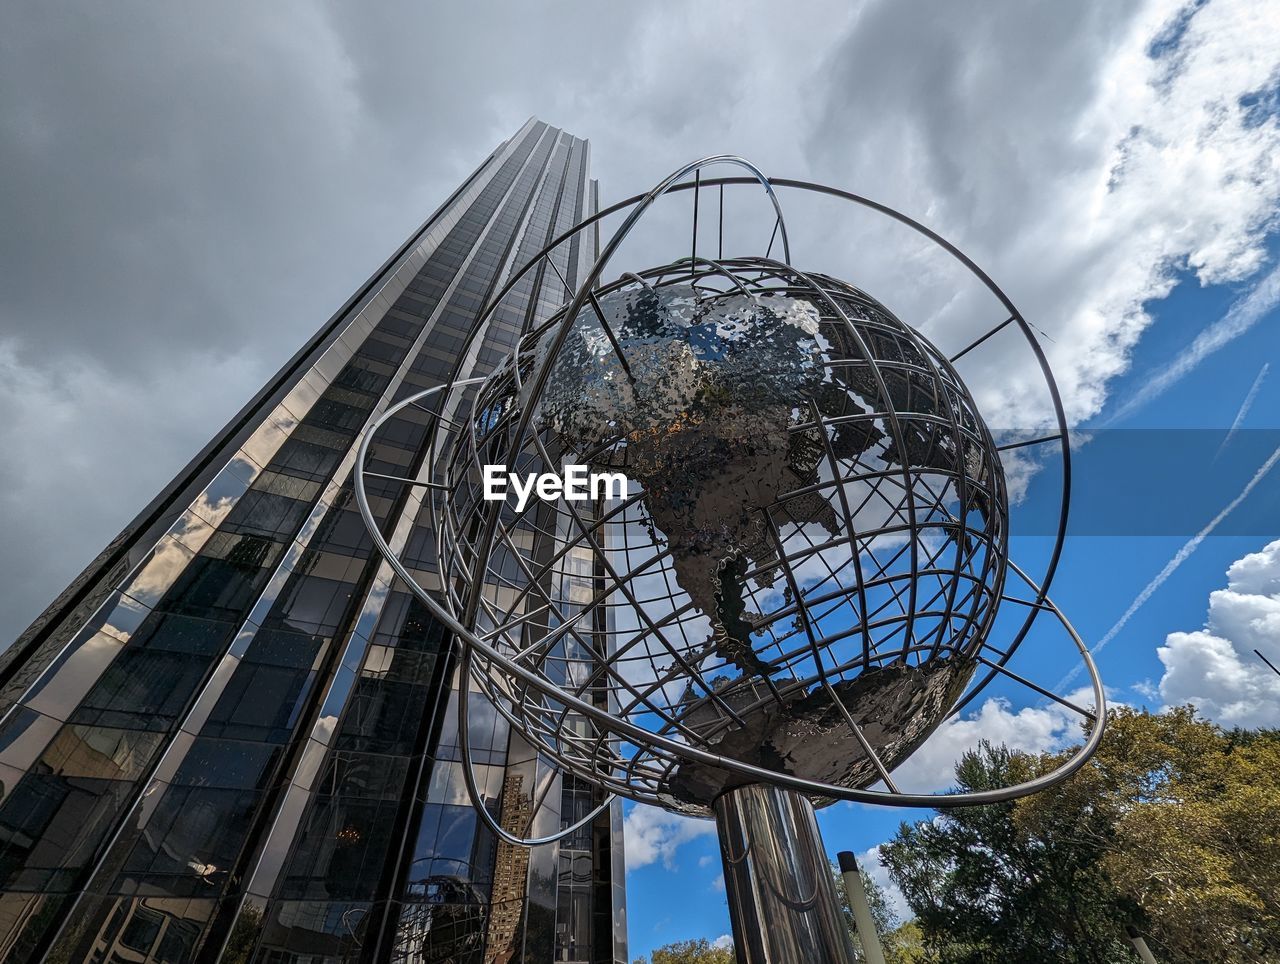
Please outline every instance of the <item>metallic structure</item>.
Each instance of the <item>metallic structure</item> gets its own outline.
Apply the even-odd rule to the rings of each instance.
[[[1070,455],[1061,403],[1033,331],[999,289],[954,247],[899,213],[833,188],[767,177],[743,159],[723,155],[687,165],[650,190],[585,220],[553,240],[512,277],[512,285],[615,212],[623,220],[561,309],[522,328],[509,356],[485,379],[461,379],[406,398],[391,409],[429,412],[430,449],[418,473],[398,480],[416,487],[431,519],[438,586],[422,584],[376,528],[357,459],[357,500],[385,558],[457,640],[461,670],[544,761],[609,793],[718,821],[738,957],[745,962],[849,959],[811,807],[842,800],[909,806],[950,806],[1001,801],[1053,785],[1080,767],[1101,740],[1104,693],[1088,652],[1047,596],[1067,517]],[[946,354],[869,294],[836,277],[798,268],[780,196],[783,189],[843,199],[912,227],[961,261],[999,302],[1007,317],[960,351]],[[908,793],[896,785],[892,770],[996,678],[1065,704],[1091,725],[1082,750],[1058,768],[1026,784],[970,793]],[[1057,430],[1035,438],[996,442],[956,366],[1004,333],[1019,336],[1044,377]],[[1058,537],[1042,576],[1032,579],[1009,558],[1010,508],[1002,459],[1010,450],[1057,443],[1062,499]],[[543,473],[578,464],[628,477],[623,496],[513,504],[483,497],[486,465]],[[692,190],[692,254],[660,267],[610,266],[622,244],[659,197]],[[1006,665],[1036,624],[1072,642],[1092,677],[1092,711],[1033,683]],[[763,252],[724,256],[725,190],[761,188],[772,208],[773,232]],[[698,254],[700,198],[709,189],[719,195],[717,258]],[[551,845],[576,828],[532,836],[479,808],[483,819],[511,846]],[[469,793],[483,800],[467,747],[473,722],[460,702],[457,725]],[[703,179],[703,168],[721,162],[744,168],[750,176]]]
[[[861,872],[854,854],[849,851],[840,851],[837,856],[839,870],[844,881],[845,891],[861,946],[867,964],[886,964],[881,941],[867,896]]]
[[[380,438],[364,446],[366,506],[419,585],[436,580],[432,527],[415,489],[391,478],[416,471],[426,455],[429,417],[397,402],[439,385],[490,374],[529,326],[540,326],[582,284],[598,250],[594,231],[582,232],[512,280],[546,244],[596,211],[588,142],[531,119],[484,162],[0,660],[0,958],[8,962],[377,962],[481,964],[518,960],[626,964],[620,810],[598,787],[550,768],[475,687],[459,686],[447,630],[381,556],[357,512],[352,472],[362,434],[377,421]],[[572,833],[533,853],[501,841],[473,810],[462,773],[464,744],[487,816],[528,834]],[[459,707],[471,724],[463,741],[453,725]]]
[[[714,805],[725,875],[725,885],[739,958],[748,961],[800,962],[814,959],[816,949],[823,959],[839,961],[847,940],[845,922],[836,902],[831,872],[823,849],[813,809],[804,796],[766,784],[750,784],[719,795]]]

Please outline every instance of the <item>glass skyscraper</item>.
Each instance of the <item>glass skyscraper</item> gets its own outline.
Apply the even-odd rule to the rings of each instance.
[[[479,823],[462,780],[454,700],[468,699],[475,764],[486,805],[507,829],[528,836],[555,833],[601,802],[597,789],[549,769],[478,694],[458,687],[447,636],[374,551],[354,503],[350,476],[362,431],[394,401],[460,375],[484,375],[506,356],[524,326],[548,317],[589,269],[599,239],[583,231],[512,289],[463,358],[459,351],[486,300],[547,242],[597,208],[587,142],[532,119],[491,155],[284,368],[0,658],[0,959],[16,961],[176,964],[183,962],[627,962],[620,815],[617,805],[561,843],[528,851],[501,843]],[[439,585],[420,489],[371,477],[368,488],[384,531],[425,585]],[[412,476],[422,464],[426,413],[409,407],[375,436],[369,469],[386,476]]]

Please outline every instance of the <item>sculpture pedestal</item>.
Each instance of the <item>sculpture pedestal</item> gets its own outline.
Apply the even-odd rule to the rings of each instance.
[[[748,785],[725,791],[713,804],[720,843],[726,892],[739,964],[853,964],[854,959],[845,923],[838,904],[830,867],[825,856],[812,804],[798,793],[763,785]]]

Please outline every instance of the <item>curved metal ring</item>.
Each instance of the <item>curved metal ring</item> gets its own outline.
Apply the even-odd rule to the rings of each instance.
[[[486,378],[478,377],[438,385],[413,395],[390,407],[370,426],[361,440],[354,469],[354,487],[358,509],[371,537],[390,566],[435,614],[436,604],[402,564],[381,533],[369,504],[365,484],[364,468],[369,446],[382,424],[402,410],[442,391],[483,382]],[[463,757],[464,782],[474,808],[492,832],[505,841],[517,846],[532,847],[556,842],[572,834],[604,812],[616,799],[616,793],[609,792],[602,803],[579,821],[555,834],[539,838],[521,838],[511,834],[497,823],[484,804],[475,777],[470,749],[467,690],[463,689],[459,695],[458,726],[459,744]],[[461,678],[465,681],[471,676],[470,651],[463,635],[456,634],[462,644]],[[434,467],[434,437],[423,461],[422,470],[429,476]],[[439,414],[429,413],[435,422],[439,421]]]
[[[567,706],[640,745],[660,748],[683,759],[693,759],[818,795],[894,805],[951,806],[996,802],[1054,784],[1079,768],[1100,741],[1105,712],[1105,694],[1090,655],[1068,621],[1046,595],[1059,561],[1068,511],[1070,484],[1070,452],[1062,400],[1043,352],[1030,327],[1000,288],[966,255],[932,230],[887,206],[849,192],[809,182],[768,178],[743,159],[722,155],[688,164],[647,193],[618,203],[587,218],[552,241],[515,274],[482,312],[479,324],[466,336],[468,346],[504,295],[532,266],[563,242],[608,215],[630,206],[634,208],[597,260],[586,282],[580,287],[566,316],[571,319],[581,310],[605,263],[645,210],[664,193],[698,188],[696,183],[675,183],[680,177],[715,162],[739,163],[755,176],[709,179],[705,186],[762,182],[777,212],[786,260],[790,260],[789,240],[773,184],[826,194],[862,205],[897,220],[933,241],[962,263],[1010,312],[1009,322],[1016,321],[1042,369],[1055,410],[1062,453],[1062,497],[1057,538],[1039,585],[1018,572],[1035,591],[1035,602],[1012,643],[999,656],[997,666],[1003,667],[1027,634],[1040,610],[1051,611],[1072,636],[1091,675],[1098,721],[1080,751],[1060,767],[1029,783],[982,793],[910,795],[868,790],[846,790],[756,768],[658,736],[573,697],[498,653],[421,588],[392,553],[375,525],[364,494],[363,466],[369,437],[392,415],[411,402],[442,388],[474,383],[483,379],[457,380],[407,399],[379,417],[362,443],[356,469],[358,502],[364,519],[385,557],[425,604],[460,640],[469,674],[481,678],[471,663],[471,647],[544,695]],[[994,668],[953,707],[951,714],[959,713],[1000,671]],[[437,416],[429,427],[428,466],[434,455],[434,435],[441,421]],[[478,602],[478,581],[473,579],[471,611]],[[568,328],[564,327],[548,355],[553,357]],[[526,410],[519,431],[525,431],[529,414]],[[476,566],[483,567],[487,562],[479,552]],[[546,377],[545,366],[535,381],[540,384]],[[474,611],[463,615],[466,622],[474,621]],[[996,333],[1002,325],[986,334],[978,343]],[[451,377],[460,373],[456,364]]]
[[[672,189],[680,178],[715,163],[730,163],[748,170],[765,189],[774,207],[778,226],[782,232],[785,260],[790,262],[790,247],[781,206],[769,180],[759,168],[743,158],[727,154],[708,157],[686,164],[662,180],[637,203],[599,253],[564,312],[564,317],[551,339],[541,365],[536,367],[528,397],[537,398],[543,390],[552,368],[552,363],[559,354],[579,313],[589,299],[594,298],[593,288],[605,267],[642,216],[656,200]],[[489,562],[489,552],[477,552],[473,561],[469,594],[460,624],[473,624],[480,604],[485,570]],[[500,514],[500,507],[496,502],[488,512],[476,543],[491,549]],[[525,392],[521,372],[520,341],[514,349],[511,368],[517,392]],[[513,437],[523,439],[528,431],[534,406],[527,406],[521,412]],[[488,317],[487,309],[481,317]]]
[[[369,428],[359,446],[355,468],[355,489],[359,511],[383,557],[433,615],[449,629],[464,647],[503,667],[504,672],[552,700],[594,721],[602,730],[611,731],[642,746],[654,746],[682,759],[725,769],[750,779],[773,783],[814,796],[894,806],[940,808],[1000,803],[1056,785],[1081,768],[1097,747],[1104,729],[1106,698],[1101,679],[1087,647],[1061,611],[1046,597],[1038,606],[1052,613],[1072,638],[1090,675],[1095,707],[1095,723],[1085,743],[1072,757],[1051,771],[1024,783],[994,790],[935,794],[914,794],[847,788],[801,778],[751,765],[653,733],[554,686],[539,675],[509,659],[477,635],[419,584],[390,548],[377,525],[364,490],[364,464],[370,442],[382,424],[404,408],[440,390],[461,385],[462,381],[436,387],[410,396],[390,407]],[[429,449],[421,471],[431,474],[433,448]],[[592,783],[592,777],[584,772],[578,775]]]
[[[1068,521],[1071,485],[1071,452],[1065,410],[1057,384],[1035,332],[1000,286],[962,250],[924,224],[884,204],[849,191],[814,182],[788,178],[768,178],[743,159],[732,159],[753,171],[753,178],[740,176],[712,178],[700,183],[707,187],[764,183],[772,198],[777,199],[772,188],[783,187],[829,196],[864,207],[895,220],[936,244],[977,278],[1008,312],[1009,321],[995,327],[964,351],[977,347],[1010,322],[1015,323],[1035,357],[1048,390],[1057,427],[1058,451],[1061,458],[1061,492],[1055,541],[1038,584],[1037,606],[1031,609],[996,663],[1002,668],[1026,638],[1049,591],[1061,557]],[[467,334],[458,357],[464,356],[480,330],[509,292],[540,262],[563,243],[615,213],[642,205],[649,206],[657,189],[646,194],[635,194],[594,213],[556,236],[514,272],[481,310],[476,326]],[[962,711],[999,672],[993,668],[958,702],[949,715]],[[602,264],[598,261],[592,274],[576,294],[571,314],[575,317],[586,302],[589,288],[598,278]],[[680,172],[664,181],[663,194],[696,189],[695,182],[667,183],[680,176]],[[700,166],[730,157],[719,156],[698,161],[682,170],[684,174]],[[639,214],[633,210],[622,227],[629,231]],[[789,242],[785,242],[783,252],[789,256]],[[456,378],[460,361],[451,374]],[[551,353],[558,352],[558,342]]]
[[[470,748],[467,706],[469,702],[466,689],[460,692],[458,702],[458,725],[460,748],[462,753],[464,782],[473,806],[489,829],[501,839],[513,845],[528,848],[554,843],[566,838],[592,822],[610,806],[617,797],[617,793],[607,792],[601,804],[575,823],[551,835],[533,838],[521,838],[502,828],[489,812],[482,799],[476,782]],[[471,651],[463,642],[460,671],[462,681],[468,680],[472,673]]]

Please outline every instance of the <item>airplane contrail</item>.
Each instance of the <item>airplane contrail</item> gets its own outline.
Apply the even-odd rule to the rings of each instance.
[[[1235,302],[1221,319],[1204,329],[1181,354],[1162,370],[1158,372],[1106,420],[1106,424],[1111,424],[1128,416],[1166,391],[1196,367],[1207,357],[1249,330],[1263,317],[1280,303],[1280,265],[1257,283],[1249,293]]]
[[[1181,547],[1158,574],[1144,587],[1119,619],[1091,649],[1091,653],[1096,655],[1116,637],[1132,617],[1229,514],[1243,502],[1280,459],[1279,446],[1260,467],[1238,495],[1227,504],[1211,521]],[[1076,666],[1059,681],[1055,689],[1061,691],[1077,677],[1083,668],[1082,664]]]
[[[1214,456],[1215,460],[1219,457],[1238,431],[1252,406],[1264,380],[1269,370],[1269,363],[1264,363],[1258,373],[1243,401],[1227,433]]]

